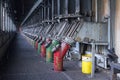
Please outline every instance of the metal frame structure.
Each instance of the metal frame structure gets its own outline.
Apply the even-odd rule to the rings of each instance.
[[[98,5],[98,0],[94,0],[94,3],[94,4],[92,2],[93,0],[86,0],[88,2],[85,2],[85,0],[78,0],[74,0],[75,10],[72,14],[68,12],[71,7],[69,9],[70,4],[68,4],[69,2],[69,0],[64,0],[62,5],[62,1],[58,0],[52,0],[51,3],[51,7],[48,6],[49,2],[50,1],[44,0],[46,1],[40,0],[38,0],[24,20],[24,21],[20,24],[29,28],[28,26],[32,26],[34,27],[36,26],[32,24],[42,24],[42,26],[46,27],[43,30],[44,33],[47,30],[47,33],[49,33],[49,28],[48,30],[47,27],[50,28],[51,23],[54,25],[52,29],[50,29],[50,34],[54,36],[53,37],[56,35],[61,38],[61,33],[63,37],[65,29],[70,35],[75,38],[77,36],[73,35],[76,33],[78,36],[79,37],[87,37],[91,40],[95,40],[97,42],[95,42],[85,43],[80,41],[80,43],[91,45],[92,59],[92,66],[93,64],[92,70],[91,77],[94,77],[95,71],[95,47],[100,45],[104,46],[108,46],[109,50],[111,48],[110,43],[111,45],[111,28],[110,21],[111,23],[110,14],[107,18],[107,22],[103,22],[105,21],[101,20],[101,17],[105,17],[104,13],[102,13],[103,5],[102,7],[99,3]],[[78,24],[74,25],[75,27],[74,29],[72,23],[73,21],[77,21],[79,22],[82,18],[84,21],[85,22],[89,22],[90,26],[88,27],[82,25],[81,29],[78,32],[76,25],[79,26],[77,25],[81,26],[81,24]],[[41,12],[42,10],[41,15],[37,16],[40,17],[42,17],[42,20],[40,22],[36,22],[35,20],[35,16],[31,14],[35,14],[34,9],[35,11],[38,6],[40,6]],[[66,24],[68,28],[68,23],[70,28],[72,24],[72,30],[69,31],[72,33],[69,33],[70,32],[66,30]],[[103,32],[105,34],[102,34],[102,33],[103,27],[104,25],[102,24],[108,24],[108,25]],[[83,29],[84,31],[86,27],[86,34],[80,35],[79,34]],[[99,31],[93,34],[97,34],[91,38],[92,37],[87,35],[92,35],[94,30],[95,30]],[[105,35],[107,36],[107,41],[106,38],[106,37],[103,37],[103,35]],[[95,36],[96,37],[100,38],[96,40]],[[41,7],[40,4],[40,3],[43,3]],[[52,19],[51,21],[50,17],[51,15]],[[57,33],[56,29],[57,30],[60,29]],[[50,12],[50,7],[52,11]],[[89,25],[87,23],[83,23],[85,24]],[[109,2],[108,5],[110,8]],[[64,25],[63,22],[66,22]],[[38,27],[42,27],[40,26],[38,25]],[[92,5],[94,5],[94,8],[93,7]],[[90,20],[93,19],[94,17],[94,20]],[[100,53],[103,55],[105,54]],[[101,3],[103,2],[101,1],[100,1]],[[104,39],[100,39],[103,38],[105,38]],[[93,28],[95,29],[90,29]],[[62,6],[63,4],[63,8]],[[50,24],[48,24],[49,22]],[[27,23],[27,27],[26,25]],[[93,21],[95,22],[92,22]],[[96,25],[98,26],[95,26]],[[98,27],[100,28],[97,28]],[[100,43],[97,43],[98,42]]]

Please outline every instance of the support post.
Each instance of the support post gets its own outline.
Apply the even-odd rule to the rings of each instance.
[[[57,16],[61,15],[60,14],[60,0],[57,0]]]
[[[93,78],[95,73],[95,43],[93,41],[92,46],[92,67],[91,78]]]
[[[79,14],[80,12],[80,0],[76,0],[75,4],[76,2],[75,6],[76,5],[75,9],[76,7],[75,14]]]
[[[52,0],[52,20],[54,20],[54,0]]]
[[[98,0],[95,0],[95,22],[98,22]]]

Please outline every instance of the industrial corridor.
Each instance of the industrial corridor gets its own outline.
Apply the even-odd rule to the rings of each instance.
[[[41,59],[40,55],[37,55],[37,53],[35,49],[30,45],[20,33],[18,33],[15,38],[13,43],[12,43],[10,47],[10,51],[8,53],[8,59],[7,64],[6,62],[2,68],[3,72],[0,77],[0,80],[62,80],[60,79],[64,80],[68,80],[67,79],[62,73],[58,73],[58,74],[52,71],[52,67],[48,66],[43,59],[42,57]]]
[[[90,76],[91,75],[86,75],[82,74],[80,68],[78,66],[77,62],[71,62],[65,61],[64,65],[65,69],[63,72],[54,72],[52,63],[46,63],[44,58],[42,58],[32,46],[27,41],[23,36],[22,34],[18,33],[17,34],[15,38],[13,43],[11,43],[9,50],[6,54],[8,54],[7,59],[3,65],[0,70],[1,70],[0,75],[0,80],[91,80]],[[106,74],[106,72],[99,72],[99,76],[98,73],[92,80],[109,80],[109,73]]]
[[[0,0],[0,80],[120,80],[120,0]]]

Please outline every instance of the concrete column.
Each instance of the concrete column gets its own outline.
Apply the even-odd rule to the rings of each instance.
[[[115,22],[115,51],[119,58],[120,58],[120,0],[116,0],[116,9]],[[120,63],[120,61],[118,59],[119,63]]]

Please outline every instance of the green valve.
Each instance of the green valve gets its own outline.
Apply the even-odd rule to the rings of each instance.
[[[46,53],[46,62],[53,62],[53,54],[52,49],[52,45],[51,45],[47,48]]]
[[[53,62],[53,55],[52,48],[59,44],[59,41],[55,40],[53,40],[51,45],[46,49],[46,62]]]
[[[38,43],[38,54],[40,54],[41,45],[42,44]]]
[[[33,46],[35,46],[35,39],[33,42]]]

